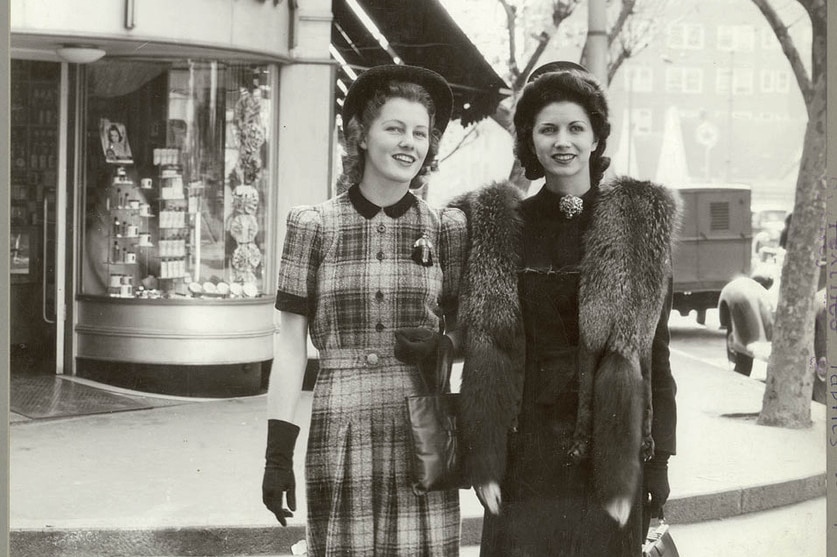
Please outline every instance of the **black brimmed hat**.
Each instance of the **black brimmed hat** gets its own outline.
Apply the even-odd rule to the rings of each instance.
[[[586,74],[590,74],[589,70],[580,64],[568,61],[554,61],[541,65],[532,72],[526,82],[530,83],[542,75],[547,73],[563,71],[577,71]]]
[[[442,134],[446,128],[451,115],[453,100],[451,90],[444,78],[434,71],[419,67],[407,65],[392,65],[375,66],[362,73],[351,85],[346,95],[342,109],[342,117],[344,125],[361,111],[375,92],[382,88],[388,83],[394,81],[413,83],[419,85],[425,89],[432,99],[435,109],[434,127]]]

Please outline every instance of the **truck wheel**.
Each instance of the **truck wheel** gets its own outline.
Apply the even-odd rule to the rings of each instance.
[[[698,324],[703,325],[705,325],[706,319],[706,310],[707,309],[703,308],[697,310],[696,320]]]

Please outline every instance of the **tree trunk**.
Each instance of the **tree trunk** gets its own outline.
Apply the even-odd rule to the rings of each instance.
[[[788,243],[781,278],[781,287],[762,409],[757,423],[764,425],[798,428],[808,427],[811,423],[810,411],[812,388],[815,369],[809,365],[813,351],[815,296],[819,271],[817,265],[823,244],[825,219],[826,96],[826,77],[823,71],[814,84],[808,114],[801,165],[796,187],[796,194],[792,221],[788,235]]]

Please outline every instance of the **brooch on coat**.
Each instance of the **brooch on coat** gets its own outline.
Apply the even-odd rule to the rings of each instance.
[[[413,248],[412,257],[413,261],[422,266],[429,267],[433,265],[433,259],[432,250],[433,246],[428,235],[425,231],[421,236],[414,244]]]
[[[567,219],[571,219],[582,213],[583,207],[583,200],[579,197],[572,195],[565,195],[559,199],[559,210]]]

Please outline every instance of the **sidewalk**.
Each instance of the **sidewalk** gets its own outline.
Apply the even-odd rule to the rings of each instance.
[[[299,507],[287,528],[281,528],[261,503],[261,484],[266,427],[264,397],[191,402],[150,409],[55,420],[13,420],[10,433],[10,515],[12,556],[58,556],[267,555],[290,554],[290,546],[304,537],[305,507],[301,448],[305,446],[311,395],[305,392],[296,422],[302,425],[296,458]],[[767,428],[755,424],[755,415],[760,409],[764,385],[675,350],[671,357],[678,385],[678,453],[670,462],[671,501],[666,506],[667,521],[676,525],[746,514],[825,495],[825,406],[812,405],[813,428],[802,430]],[[461,491],[462,546],[479,544],[482,510],[472,491]]]

